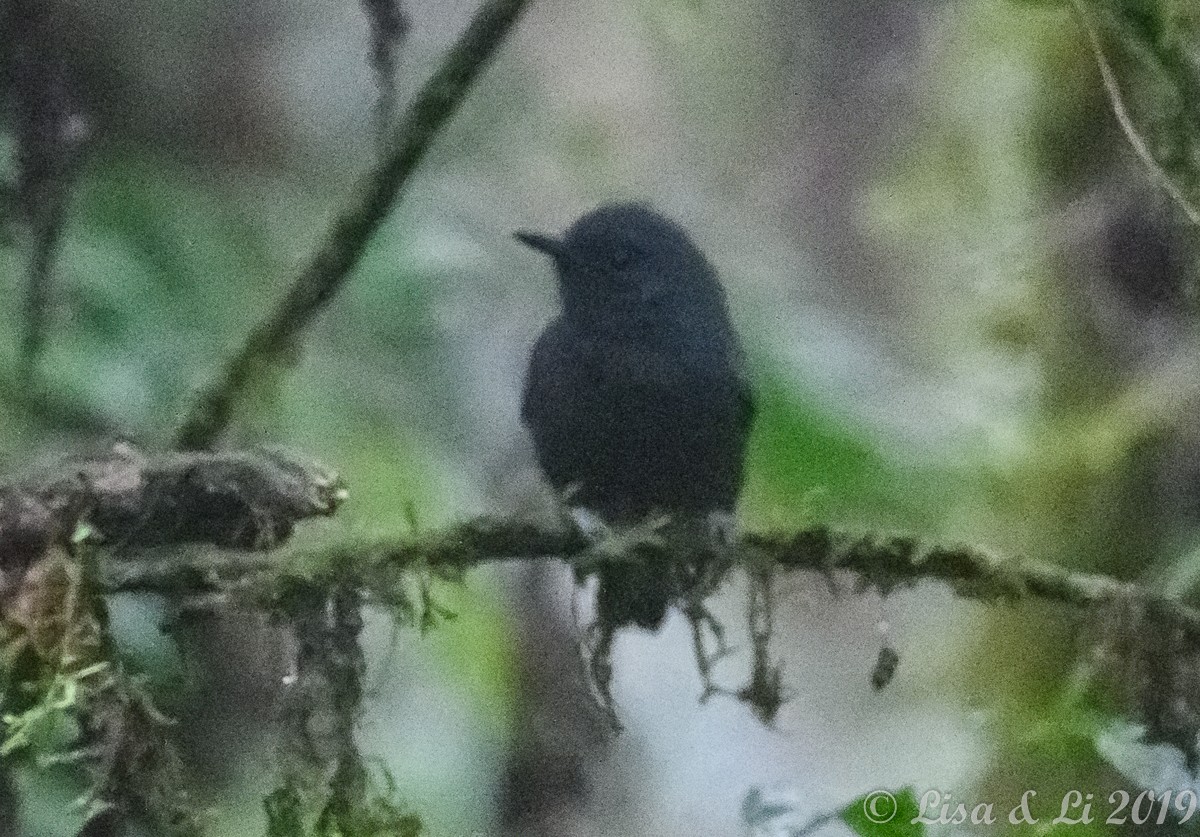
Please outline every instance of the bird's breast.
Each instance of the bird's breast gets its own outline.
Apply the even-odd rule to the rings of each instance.
[[[730,508],[740,480],[740,459],[744,436],[739,419],[739,380],[726,359],[668,344],[573,331],[568,324],[559,323],[549,328],[534,350],[522,413],[533,437],[541,466],[556,488],[581,487],[584,500],[609,514],[642,514],[653,508]]]

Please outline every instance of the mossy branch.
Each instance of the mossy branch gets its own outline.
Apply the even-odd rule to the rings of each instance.
[[[930,546],[912,538],[851,534],[817,524],[788,534],[747,534],[736,544],[713,553],[653,537],[622,544],[592,543],[572,528],[547,528],[520,522],[481,518],[441,532],[425,532],[410,539],[346,539],[273,567],[215,556],[170,567],[123,562],[100,573],[99,586],[108,592],[150,590],[182,594],[206,605],[213,602],[236,607],[275,608],[294,583],[311,583],[313,574],[362,594],[362,599],[424,627],[441,615],[427,589],[429,574],[455,579],[474,566],[505,560],[565,560],[581,575],[590,574],[604,561],[646,561],[658,566],[683,568],[674,602],[692,626],[696,662],[704,683],[704,696],[725,693],[747,704],[766,723],[771,723],[787,696],[780,665],[768,651],[773,575],[797,571],[852,575],[858,590],[873,589],[884,595],[925,582],[943,582],[960,597],[992,603],[1044,602],[1065,608],[1093,627],[1079,636],[1104,663],[1096,673],[1113,680],[1119,694],[1129,693],[1127,713],[1146,727],[1148,737],[1177,745],[1189,759],[1200,759],[1194,745],[1195,678],[1189,675],[1200,655],[1200,610],[1132,582],[1071,570],[1041,561],[1004,559],[970,546]],[[748,610],[753,656],[750,678],[741,689],[725,689],[712,682],[709,663],[726,648],[723,628],[708,612],[703,602],[735,565],[748,572],[754,592]],[[621,626],[596,623],[585,635],[590,639],[583,648],[592,693],[619,728],[610,690],[612,637]],[[1128,689],[1130,665],[1167,652],[1169,674],[1150,691],[1159,699],[1151,701]],[[895,649],[886,644],[870,680],[877,690],[890,681],[900,659]],[[715,649],[707,648],[708,635],[717,643]]]
[[[70,460],[0,489],[0,597],[19,587],[26,571],[52,549],[70,547],[85,524],[90,530],[90,539],[127,549],[195,543],[250,550],[266,550],[287,540],[297,522],[310,517],[331,514],[346,495],[338,477],[315,464],[278,451],[263,450],[217,453],[184,453],[150,457],[128,443],[119,443],[99,456]]]
[[[824,525],[815,525],[790,534],[747,534],[730,551],[730,561],[748,566],[772,566],[783,572],[804,571],[827,574],[842,570],[855,576],[861,588],[873,588],[885,594],[926,581],[946,583],[961,597],[985,601],[1041,600],[1083,611],[1115,601],[1139,600],[1147,608],[1168,618],[1190,638],[1200,642],[1200,610],[1131,582],[1119,581],[1108,576],[1074,571],[1042,561],[1004,559],[974,547],[929,546],[912,537],[882,537],[838,532]],[[378,574],[423,567],[456,573],[487,563],[517,560],[565,560],[575,562],[594,559],[593,545],[577,531],[483,517],[438,533],[428,532],[412,539],[365,540],[355,537],[320,548],[320,564],[356,574],[368,588]],[[274,574],[265,562],[248,563],[243,556],[209,556],[199,560],[149,563],[125,562],[102,569],[100,584],[109,592],[184,590],[197,594],[218,592],[235,582],[273,583]],[[647,541],[635,544],[636,555],[604,555],[605,560],[665,561],[681,557],[671,543]],[[307,567],[317,562],[302,560]]]
[[[85,766],[90,778],[86,833],[107,833],[127,818],[143,822],[152,833],[178,837],[197,837],[204,831],[183,764],[169,733],[170,721],[158,712],[149,693],[125,671],[108,630],[103,586],[98,584],[98,544],[127,549],[195,543],[221,546],[235,550],[264,550],[283,543],[299,520],[332,513],[345,495],[336,476],[299,458],[268,450],[214,454],[187,453],[153,457],[123,443],[97,456],[68,461],[0,489],[0,649],[4,664],[0,694],[0,757],[32,750],[37,755]],[[72,730],[59,743],[69,751],[41,753],[45,737],[36,731],[48,727]]]
[[[728,693],[747,703],[769,724],[785,699],[781,670],[768,651],[772,575],[796,571],[852,574],[858,587],[886,594],[927,581],[946,582],[959,596],[989,602],[1040,600],[1065,606],[1101,622],[1120,615],[1125,659],[1145,656],[1130,636],[1172,637],[1173,658],[1192,660],[1200,646],[1200,611],[1135,584],[1033,561],[1006,560],[972,547],[925,546],[914,538],[854,535],[817,524],[786,534],[749,533],[731,546],[718,549],[657,536],[622,538],[616,544],[591,541],[576,529],[486,518],[405,538],[349,538],[270,561],[243,553],[280,544],[298,519],[332,512],[344,493],[336,479],[320,469],[268,452],[223,454],[185,453],[154,459],[121,445],[105,456],[73,463],[0,493],[0,551],[11,579],[15,558],[50,536],[50,565],[71,576],[73,563],[63,557],[67,523],[88,522],[110,542],[141,546],[198,541],[244,550],[147,561],[137,559],[95,561],[81,577],[95,594],[144,591],[167,594],[181,607],[197,601],[265,610],[288,627],[294,641],[293,675],[286,687],[281,715],[281,786],[266,800],[270,834],[322,833],[321,828],[384,824],[397,833],[418,833],[421,823],[395,802],[393,789],[376,790],[352,735],[362,699],[361,605],[370,603],[423,617],[437,610],[424,585],[414,597],[412,580],[434,574],[454,579],[481,563],[511,560],[565,560],[585,575],[604,561],[642,561],[705,569],[705,596],[735,564],[750,572],[757,598],[750,617],[755,656],[750,681],[737,692],[717,687],[706,674],[706,694]],[[102,749],[122,764],[129,753],[150,753],[177,774],[181,769],[148,704],[127,684],[114,692],[117,705],[136,710],[147,736],[134,746],[116,738]],[[50,617],[60,609],[36,607],[47,587],[22,578],[24,589],[6,600],[26,602],[8,617],[23,628],[31,649],[47,647],[42,635],[71,637],[71,625]],[[702,634],[706,626],[721,644],[721,633],[699,599],[682,592],[677,603],[694,626],[698,664],[710,660]],[[75,654],[67,675],[99,662],[110,668],[115,655],[94,651],[106,643],[101,627],[94,629],[88,655]],[[604,696],[610,667],[605,644],[593,646],[590,672]],[[101,786],[101,798],[130,811],[134,803]],[[166,811],[187,811],[187,802],[174,791]],[[321,740],[315,739],[307,719],[325,718]],[[105,738],[94,708],[83,716]],[[1190,753],[1187,736],[1177,735],[1170,740]]]
[[[212,382],[198,393],[177,431],[174,444],[180,449],[195,450],[210,448],[228,426],[238,398],[262,367],[272,365],[295,344],[308,325],[339,291],[361,257],[371,239],[401,195],[441,129],[457,111],[485,66],[505,39],[529,0],[490,0],[479,9],[467,29],[443,59],[439,68],[410,104],[386,152],[354,188],[318,250],[279,303],[255,329]]]

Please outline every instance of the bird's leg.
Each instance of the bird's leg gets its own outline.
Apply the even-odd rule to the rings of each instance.
[[[671,521],[670,515],[650,515],[629,526],[621,528],[612,542],[613,553],[616,557],[633,556],[638,552],[638,547],[648,547],[658,550],[665,549],[668,544],[664,535]]]
[[[589,545],[587,550],[568,559],[569,564],[573,567],[577,584],[582,584],[587,577],[595,573],[598,566],[604,562],[605,549],[602,545],[610,543],[617,538],[617,534],[611,526],[595,512],[585,507],[565,505],[563,507],[565,522],[577,530]]]

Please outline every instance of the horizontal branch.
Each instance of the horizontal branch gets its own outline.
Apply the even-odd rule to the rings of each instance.
[[[772,565],[783,571],[848,572],[856,576],[861,587],[887,593],[927,580],[948,583],[959,596],[984,601],[1009,601],[1034,598],[1085,611],[1108,603],[1137,601],[1149,616],[1168,621],[1192,641],[1200,642],[1200,611],[1132,583],[1119,581],[1107,576],[1078,572],[1040,561],[1002,559],[973,547],[928,547],[909,537],[881,538],[840,533],[820,524],[790,535],[748,533],[730,551],[730,559],[745,565]],[[669,544],[650,539],[636,543],[633,554],[614,555],[601,544],[597,549],[578,531],[540,527],[528,523],[481,518],[438,533],[426,533],[414,539],[366,540],[354,537],[320,549],[321,564],[366,577],[373,571],[427,567],[455,571],[502,560],[612,560],[667,561],[683,557]],[[198,594],[220,591],[239,580],[244,583],[270,582],[271,572],[261,563],[248,564],[243,556],[206,556],[201,563],[149,564],[126,562],[105,571],[100,585],[110,591],[185,589]]]
[[[98,588],[107,592],[152,590],[182,597],[183,603],[207,609],[221,605],[287,613],[299,590],[353,590],[360,598],[424,629],[445,615],[431,595],[428,573],[455,579],[471,567],[502,560],[564,560],[581,574],[591,574],[603,561],[639,561],[674,570],[668,577],[683,579],[671,595],[692,627],[694,654],[707,694],[731,694],[770,724],[786,699],[781,668],[769,652],[772,574],[799,571],[853,574],[859,590],[874,589],[885,595],[927,580],[948,584],[958,596],[987,602],[1044,601],[1079,612],[1091,627],[1084,635],[1099,666],[1094,673],[1111,679],[1134,721],[1145,725],[1147,743],[1164,742],[1179,747],[1189,765],[1200,762],[1196,746],[1196,662],[1200,648],[1200,611],[1135,584],[1035,561],[1005,560],[973,547],[924,546],[913,538],[852,535],[817,524],[793,534],[748,534],[732,546],[714,551],[652,533],[629,532],[593,543],[577,530],[482,518],[441,532],[423,532],[410,539],[347,539],[271,566],[245,563],[244,556],[207,556],[202,563],[140,565],[133,561],[101,567]],[[749,680],[735,691],[719,687],[711,678],[711,660],[722,652],[724,628],[707,612],[701,600],[716,589],[728,568],[737,565],[749,572],[752,594],[747,609],[754,655]],[[612,639],[623,624],[596,622],[588,632],[586,675],[594,696],[619,728],[612,697]],[[894,649],[884,644],[870,681],[877,690],[887,683],[899,660]],[[705,629],[717,642],[716,650],[705,647]]]

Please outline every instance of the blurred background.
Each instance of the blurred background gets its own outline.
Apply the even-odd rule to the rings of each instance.
[[[342,530],[392,535],[490,513],[530,514],[546,501],[517,412],[527,353],[558,302],[549,266],[511,239],[517,227],[554,233],[605,200],[642,199],[684,224],[719,270],[749,356],[760,406],[740,515],[747,530],[795,529],[817,520],[860,532],[897,532],[1115,575],[1188,598],[1200,577],[1198,357],[1190,304],[1196,231],[1152,183],[1117,127],[1084,31],[1066,4],[967,0],[537,0],[442,136],[342,293],[316,323],[287,373],[258,390],[227,443],[276,442],[315,456],[344,475],[352,497],[335,521],[304,526],[299,544]],[[1029,787],[1052,800],[1071,788],[1103,794],[1184,775],[1179,752],[1141,740],[1133,719],[1080,674],[1075,617],[1034,603],[1000,608],[962,602],[933,582],[882,599],[805,574],[780,579],[775,642],[790,698],[771,729],[733,699],[700,701],[687,624],[676,615],[657,636],[632,631],[616,644],[614,694],[626,732],[613,738],[580,681],[569,569],[503,565],[436,592],[459,617],[424,636],[369,618],[370,694],[361,739],[435,835],[743,834],[756,793],[779,804],[778,830],[832,810],[875,788],[938,789],[1008,810]],[[11,378],[0,393],[0,459],[6,472],[121,434],[149,447],[166,445],[193,393],[283,292],[376,152],[369,26],[353,0],[55,1],[52,32],[70,66],[89,136],[58,249],[42,377],[60,407],[39,410]],[[113,602],[114,625],[176,717],[221,835],[261,834],[262,796],[272,788],[270,630],[227,619],[195,624],[182,644],[161,636],[161,603],[133,597]],[[471,2],[408,0],[411,31],[398,49],[397,100],[406,102],[475,10]],[[77,787],[44,774],[17,776],[28,835],[69,833]],[[16,362],[27,252],[0,246],[4,365]],[[743,584],[733,583],[714,604],[740,650],[717,666],[717,680],[736,691],[748,676]],[[877,694],[869,675],[885,640],[901,655],[894,681]],[[0,170],[16,171],[12,130],[0,135]]]

